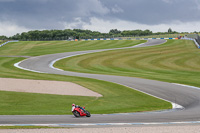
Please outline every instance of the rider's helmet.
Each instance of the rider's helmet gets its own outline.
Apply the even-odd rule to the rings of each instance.
[[[72,104],[72,106],[75,106],[75,104]]]

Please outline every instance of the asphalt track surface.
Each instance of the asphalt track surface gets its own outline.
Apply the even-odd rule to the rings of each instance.
[[[96,52],[107,51],[105,50],[92,50],[88,51],[71,52],[55,54],[46,55],[34,57],[29,58],[17,64],[17,66],[31,71],[55,74],[74,76],[92,78],[112,82],[124,85],[129,87],[152,95],[166,100],[172,102],[174,102],[184,107],[184,109],[179,109],[164,111],[141,113],[114,114],[110,114],[100,115],[96,114],[89,118],[84,117],[82,118],[76,118],[72,115],[10,115],[4,115],[0,116],[0,124],[69,124],[86,124],[99,123],[97,124],[110,123],[153,123],[188,122],[200,121],[200,90],[195,88],[164,82],[152,80],[130,77],[118,76],[108,75],[92,74],[72,72],[66,71],[62,71],[58,69],[54,69],[52,66],[55,61],[60,59],[66,57]],[[131,47],[129,48],[133,48],[149,46],[161,44],[165,42],[165,40],[150,40],[146,43]]]

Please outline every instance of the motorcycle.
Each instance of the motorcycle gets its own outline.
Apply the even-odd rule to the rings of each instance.
[[[85,111],[80,108],[81,107],[76,107],[72,112],[75,117],[80,117],[84,116],[89,117],[91,116],[90,112],[86,110]],[[85,109],[85,107],[82,108]]]

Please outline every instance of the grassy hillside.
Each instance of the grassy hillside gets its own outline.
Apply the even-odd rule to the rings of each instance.
[[[147,42],[143,40],[134,40],[136,41],[130,40],[119,40],[107,41],[101,40],[103,41],[76,41],[78,42],[72,41],[22,41],[15,43],[9,43],[5,46],[0,48],[0,55],[18,55],[31,56],[35,56],[49,54],[67,52],[76,51],[93,50],[100,49],[117,48],[124,47],[133,46],[137,44]]]
[[[65,70],[75,71],[89,73],[94,73],[107,74],[128,76],[145,78],[164,81],[185,84],[196,86],[200,87],[200,81],[199,83],[200,75],[200,50],[194,45],[193,41],[183,40],[168,40],[168,42],[162,45],[151,47],[120,50],[111,51],[99,53],[85,55],[73,57],[61,60],[55,63],[55,67]]]
[[[74,77],[58,75],[36,73],[23,70],[14,67],[13,64],[20,61],[24,59],[20,57],[5,57],[5,55],[36,55],[59,52],[81,50],[85,49],[86,44],[90,49],[106,48],[111,47],[121,47],[122,44],[124,44],[123,46],[133,45],[139,43],[139,41],[127,41],[130,43],[119,41],[110,41],[106,42],[102,41],[104,43],[102,44],[95,41],[93,42],[88,41],[89,45],[85,42],[84,49],[82,45],[83,44],[75,45],[76,42],[70,42],[69,47],[63,50],[62,45],[65,46],[65,43],[69,43],[69,42],[41,42],[42,44],[38,42],[28,42],[10,43],[0,49],[0,77],[9,78],[20,78],[24,79],[45,80],[52,80],[73,82],[81,85],[103,95],[103,97],[98,98],[94,97],[76,96],[65,96],[45,94],[28,93],[14,92],[0,91],[0,115],[36,115],[59,114],[71,114],[71,104],[74,103],[84,106],[93,114],[98,113],[117,113],[128,112],[149,111],[154,110],[167,109],[171,108],[171,104],[167,102],[161,100],[147,95],[123,86],[108,82],[85,78]],[[96,43],[99,45],[94,46]],[[74,46],[70,47],[73,43]]]

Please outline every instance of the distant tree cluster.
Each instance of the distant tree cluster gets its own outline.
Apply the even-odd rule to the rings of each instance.
[[[83,39],[91,38],[93,36],[99,36],[102,34],[99,32],[87,30],[76,29],[72,30],[70,29],[66,29],[64,30],[46,30],[40,31],[36,30],[34,31],[24,32],[20,34],[17,34],[11,37],[12,39],[17,40],[61,40],[76,39],[85,38]]]
[[[16,35],[9,37],[4,36],[0,36],[0,40],[4,40],[9,39],[13,40],[34,41],[56,40],[60,40],[77,39],[84,39],[101,38],[105,38],[124,37],[131,37],[144,36],[153,35],[170,34],[178,33],[172,30],[170,27],[167,32],[161,32],[153,33],[152,31],[148,30],[127,30],[121,31],[117,29],[112,29],[108,32],[110,33],[100,33],[102,32],[88,30],[76,29],[54,30],[45,30],[41,31],[37,30],[25,32],[21,33],[22,34],[17,33]]]
[[[0,40],[4,40],[8,38],[9,37],[7,37],[3,35],[4,36],[0,36]]]
[[[148,30],[143,30],[145,31],[139,30],[126,30],[121,33],[123,36],[132,36],[130,35],[135,36],[141,36],[152,35],[153,34],[152,31]]]

